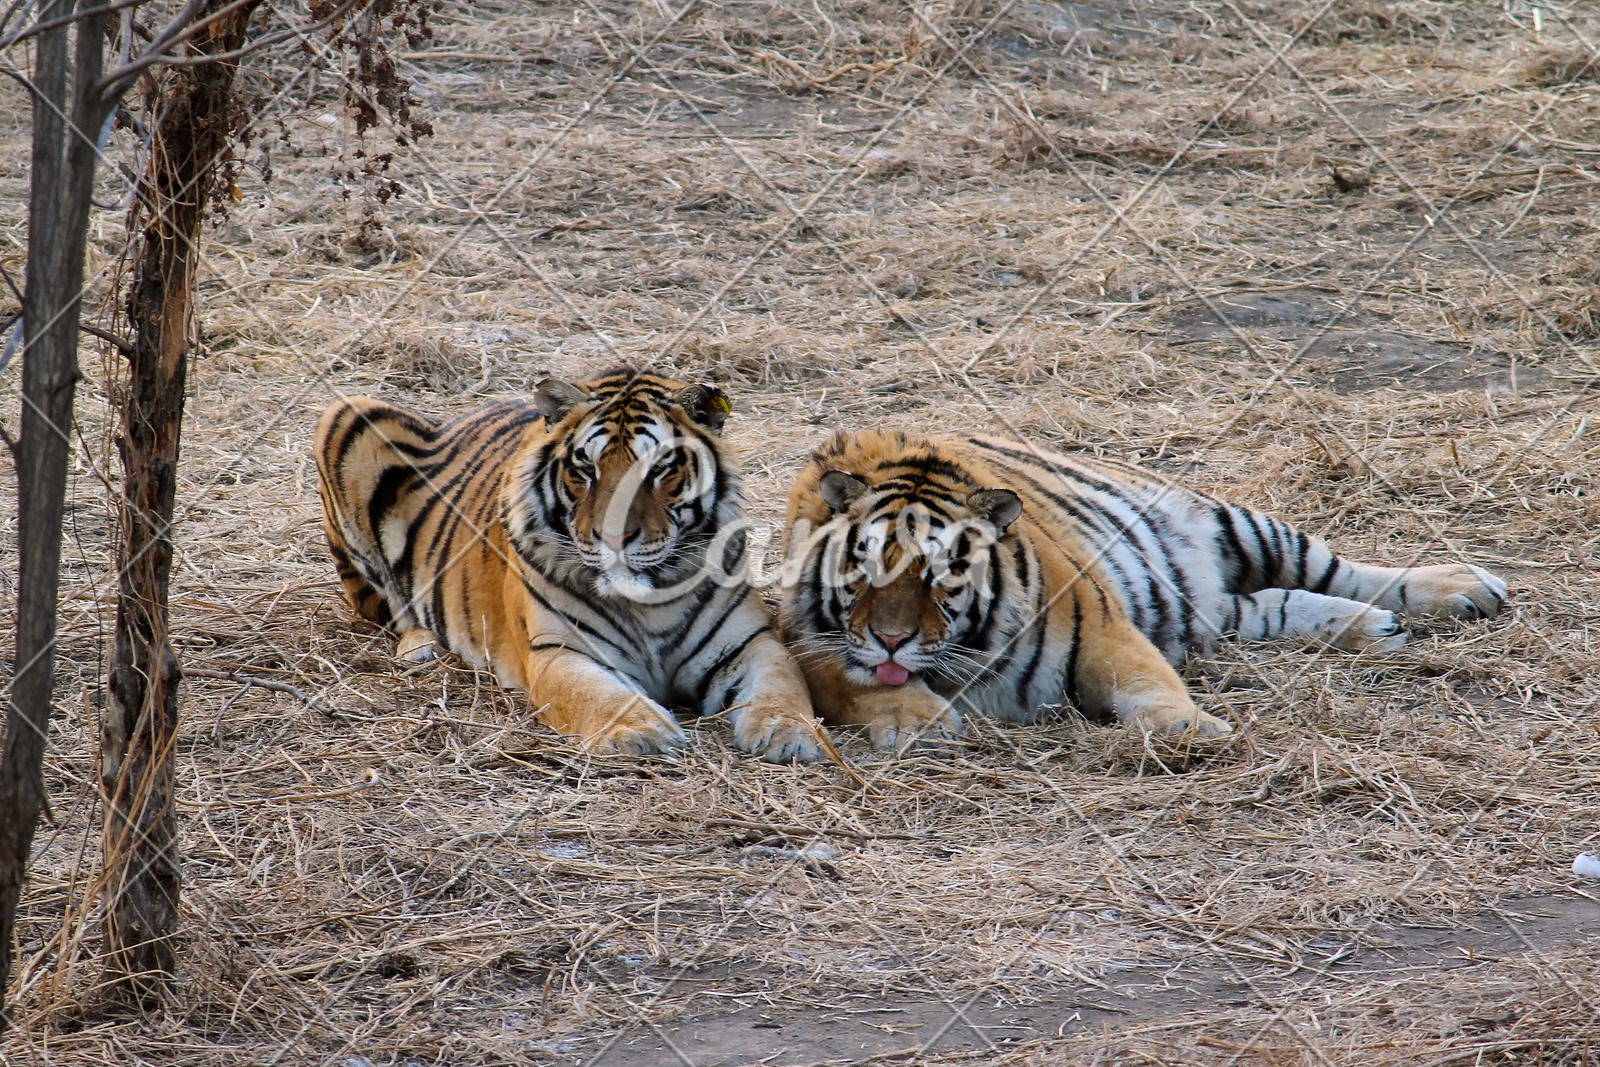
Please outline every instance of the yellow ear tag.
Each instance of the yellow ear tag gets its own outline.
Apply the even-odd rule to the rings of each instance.
[[[716,410],[726,415],[731,413],[731,406],[726,397],[719,395],[714,395],[710,401],[710,406]]]

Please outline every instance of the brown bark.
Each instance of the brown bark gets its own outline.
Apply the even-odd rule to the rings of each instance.
[[[144,113],[160,117],[136,212],[144,222],[126,308],[133,341],[118,444],[124,470],[120,508],[119,601],[100,751],[104,807],[103,850],[107,891],[105,932],[110,984],[148,1004],[172,978],[180,891],[180,870],[173,797],[181,670],[170,641],[168,597],[172,558],[171,533],[185,388],[193,321],[193,282],[203,221],[217,165],[229,143],[236,62],[219,62],[174,68],[153,91]],[[190,48],[192,54],[216,54],[241,47],[255,3],[235,8]],[[215,0],[200,11],[201,19],[224,6]]]
[[[68,24],[44,32],[38,37],[34,80],[28,259],[24,299],[23,402],[20,436],[13,451],[18,481],[19,550],[16,649],[0,775],[0,998],[8,988],[15,921],[38,815],[44,804],[42,770],[54,677],[57,597],[62,521],[75,389],[78,380],[77,343],[87,225],[97,153],[95,138],[110,110],[105,96],[95,89],[102,70],[106,15],[90,14],[77,23],[71,107],[67,113]],[[41,23],[61,19],[73,12],[75,0],[47,0],[38,12]],[[0,1028],[10,1017],[0,999]]]

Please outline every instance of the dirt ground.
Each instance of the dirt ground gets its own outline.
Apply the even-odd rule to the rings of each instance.
[[[442,9],[435,41],[402,61],[436,135],[404,148],[385,129],[357,141],[335,73],[307,74],[288,54],[256,67],[272,169],[248,168],[205,253],[203,350],[190,379],[173,622],[187,668],[180,795],[185,871],[181,977],[166,1007],[142,1018],[116,1013],[98,992],[94,744],[111,608],[112,355],[87,348],[66,557],[59,697],[47,772],[52,797],[19,927],[19,1024],[0,1041],[5,1064],[863,1063],[1588,1064],[1600,1057],[1600,883],[1570,874],[1575,853],[1600,850],[1596,486],[1600,265],[1600,23],[1585,5],[1298,2],[777,0],[677,6],[485,3]],[[1418,625],[1400,652],[1363,658],[1281,646],[1225,647],[1186,670],[1201,705],[1239,727],[1225,742],[1175,750],[1070,717],[1029,729],[978,720],[957,754],[887,760],[849,731],[836,739],[866,788],[837,766],[770,767],[730,749],[725,723],[696,722],[688,752],[669,759],[594,759],[535,723],[525,702],[455,661],[408,667],[342,604],[321,536],[309,439],[316,413],[337,395],[373,394],[443,414],[625,361],[722,383],[735,401],[726,437],[743,458],[751,513],[772,531],[807,450],[838,429],[980,430],[1131,458],[1294,521],[1362,561],[1477,562],[1512,584],[1509,609],[1493,621]],[[10,82],[0,87],[0,260],[15,273],[25,244],[27,102]],[[92,320],[110,327],[131,141],[120,131],[109,152],[92,246]],[[0,644],[9,642],[15,568],[14,478],[0,478]],[[372,210],[354,151],[391,152],[398,197]],[[0,371],[0,419],[16,427],[16,367]],[[308,699],[227,677],[292,685]]]

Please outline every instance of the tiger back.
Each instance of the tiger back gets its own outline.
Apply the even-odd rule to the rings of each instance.
[[[786,555],[791,566],[780,612],[781,630],[802,663],[815,705],[826,722],[863,724],[881,747],[939,743],[961,734],[963,713],[979,712],[1024,722],[1065,703],[1158,733],[1226,734],[1231,725],[1196,708],[1174,666],[1225,633],[1249,640],[1295,639],[1345,650],[1390,650],[1405,641],[1396,613],[1475,618],[1495,615],[1507,595],[1503,581],[1465,564],[1404,568],[1370,567],[1339,557],[1320,540],[1260,512],[1214,499],[1137,466],[1082,454],[1069,455],[984,436],[924,438],[897,433],[840,434],[811,457],[789,497]]]
[[[819,736],[799,671],[773,632],[769,611],[740,573],[742,501],[738,475],[719,433],[729,408],[722,390],[623,369],[578,384],[546,379],[531,401],[499,401],[447,423],[367,397],[341,400],[323,412],[314,438],[325,532],[346,598],[360,615],[398,634],[400,657],[424,661],[445,648],[529,695],[548,724],[599,751],[655,752],[685,743],[685,735],[668,707],[708,714],[729,710],[736,746],[776,761],[817,759]]]

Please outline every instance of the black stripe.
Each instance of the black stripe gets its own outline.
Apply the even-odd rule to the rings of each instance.
[[[385,469],[375,486],[367,505],[368,532],[372,537],[380,556],[384,555],[381,533],[384,518],[395,505],[402,487],[411,475],[410,469],[402,466],[392,466]]]
[[[913,470],[924,476],[937,475],[958,483],[968,485],[972,484],[971,474],[959,465],[934,454],[908,454],[880,461],[873,469],[874,473],[899,469]]]
[[[744,640],[732,647],[703,674],[695,688],[696,707],[704,710],[706,697],[711,683],[716,677],[742,654],[749,644],[762,634],[771,631],[770,625],[765,625],[746,636]]]
[[[1257,514],[1252,512],[1246,512],[1245,516],[1249,522],[1249,526],[1261,550],[1261,560],[1260,565],[1264,584],[1275,585],[1279,569],[1279,563],[1261,530],[1257,521]]]
[[[690,632],[709,601],[713,598],[720,588],[712,581],[702,581],[695,594],[694,602],[681,611],[671,627],[655,636],[662,647],[668,649],[675,647]]]
[[[1269,517],[1263,516],[1263,521],[1271,534],[1272,545],[1277,568],[1275,574],[1276,580],[1274,584],[1281,588],[1292,588],[1288,580],[1287,563],[1289,552],[1288,528],[1282,523]]]
[[[1219,546],[1219,553],[1224,562],[1232,562],[1234,573],[1231,581],[1226,584],[1231,592],[1238,593],[1243,591],[1247,583],[1242,580],[1250,574],[1254,566],[1238,537],[1232,515],[1232,505],[1221,503],[1215,505],[1215,514],[1218,521],[1225,546]]]
[[[402,431],[425,441],[432,441],[437,437],[438,429],[437,424],[405,409],[390,405],[364,411],[351,404],[347,407],[352,423],[344,437],[339,440],[331,458],[331,465],[337,470],[342,468],[347,455],[359,439],[371,432],[379,432],[387,443],[395,443],[396,434],[384,430],[380,424],[387,422],[397,423]]]
[[[1013,560],[1017,568],[1017,580],[1021,589],[1025,591],[1032,587],[1032,564],[1023,538],[1019,537],[1014,540],[1012,547]]]
[[[526,592],[542,606],[578,632],[601,642],[622,653],[625,662],[629,659],[628,639],[625,631],[618,627],[602,614],[601,618],[616,630],[621,640],[615,640],[603,634],[594,626],[582,619],[570,615],[559,610],[524,576],[519,576]]]
[[[1081,641],[1080,637],[1082,622],[1081,602],[1074,596],[1073,601],[1073,616],[1071,638],[1071,643],[1064,670],[1064,691],[1069,701],[1075,706],[1079,706],[1079,688],[1077,682],[1077,673]]]
[[[1336,555],[1330,555],[1330,560],[1325,570],[1319,579],[1309,587],[1310,591],[1325,594],[1332,582],[1340,566],[1340,558]]]
[[[742,587],[739,595],[732,600],[689,651],[677,661],[682,666],[687,666],[703,649],[713,636],[717,635],[733,612],[744,603],[751,594],[753,588],[747,585]]]
[[[1040,662],[1047,633],[1047,625],[1042,617],[1036,615],[1029,624],[1037,633],[1032,650],[1017,687],[1018,694],[1025,701],[1029,700],[1028,693]]]

